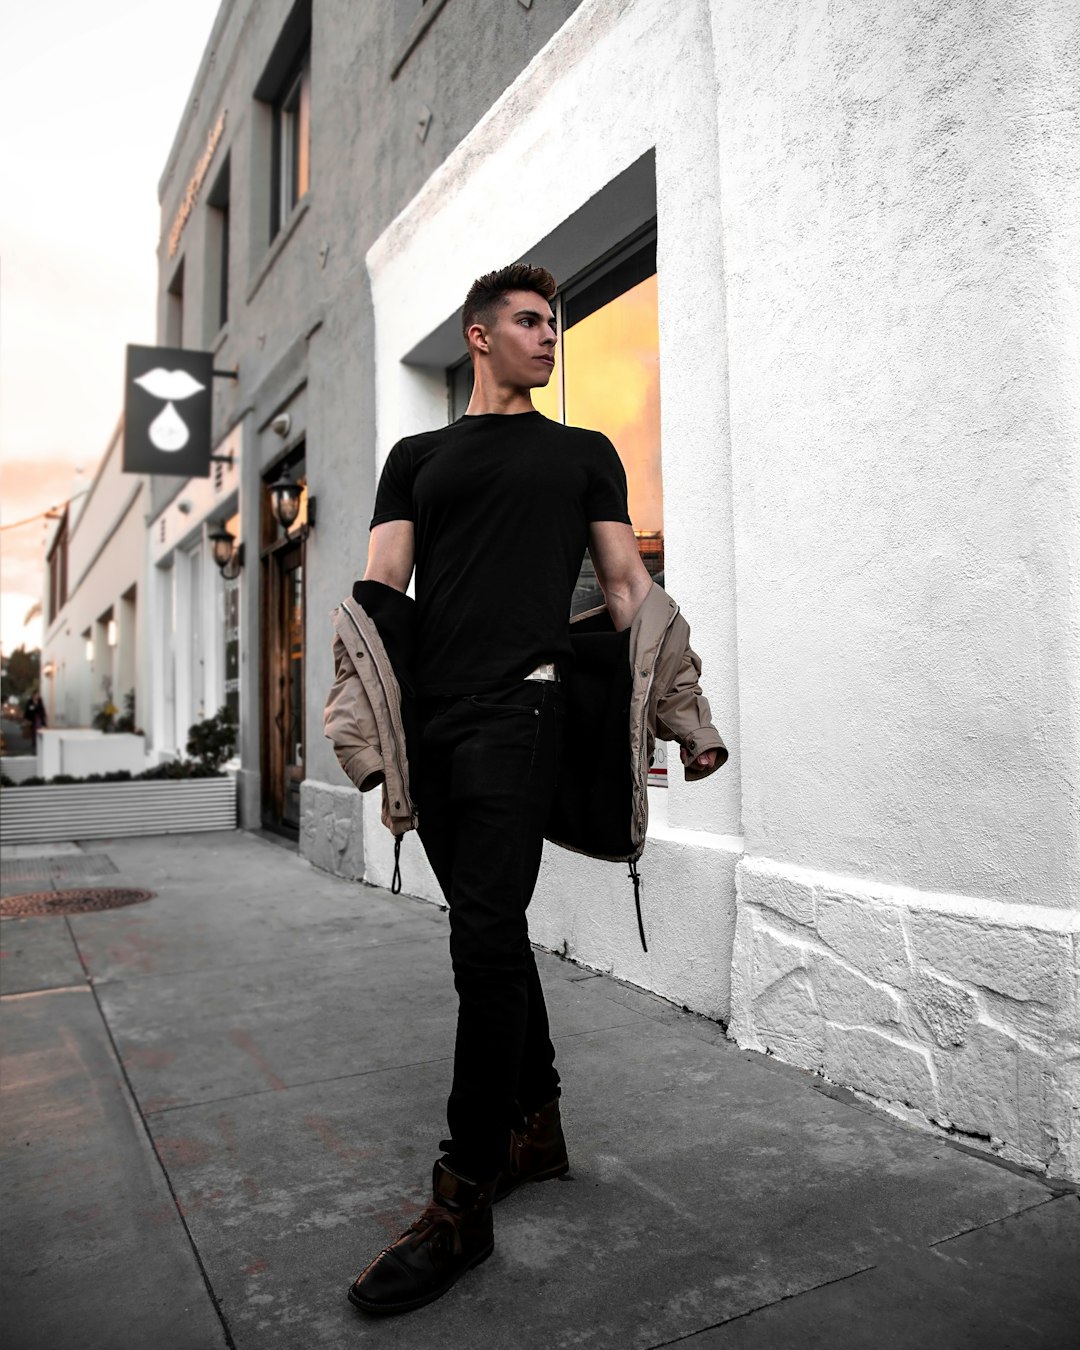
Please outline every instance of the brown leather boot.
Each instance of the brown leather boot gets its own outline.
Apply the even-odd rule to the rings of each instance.
[[[403,1313],[424,1305],[443,1295],[465,1271],[485,1260],[494,1249],[491,1206],[496,1182],[476,1183],[454,1172],[443,1158],[433,1168],[433,1197],[416,1221],[360,1273],[348,1292],[349,1301],[366,1312],[379,1315]]]
[[[563,1175],[570,1169],[561,1123],[559,1100],[556,1098],[525,1116],[523,1126],[511,1129],[508,1161],[496,1183],[495,1200],[500,1200],[524,1183],[552,1179]]]

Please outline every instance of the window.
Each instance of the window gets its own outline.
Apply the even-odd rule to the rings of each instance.
[[[306,47],[299,63],[285,84],[281,96],[274,103],[271,238],[275,237],[295,206],[308,193],[310,178],[310,47]]]
[[[627,473],[629,512],[643,561],[650,574],[663,583],[664,538],[660,432],[660,394],[655,231],[650,232],[615,251],[561,291],[554,302],[560,333],[555,369],[548,387],[532,391],[535,408],[550,419],[603,432],[615,445]],[[590,557],[586,555],[573,598],[573,614],[603,602]],[[451,416],[464,413],[472,387],[471,362],[462,363],[450,370]]]
[[[166,300],[165,329],[165,345],[174,348],[182,348],[184,344],[184,263],[182,259],[173,275],[167,291]]]
[[[224,635],[224,703],[231,711],[236,722],[240,720],[240,580],[238,576],[235,580],[224,580],[223,605]],[[225,524],[225,528],[236,538],[240,538],[240,517],[237,512]]]
[[[68,520],[66,512],[49,553],[47,561],[48,579],[48,606],[45,624],[50,624],[66,603],[68,588],[68,553],[69,535]]]
[[[227,322],[229,314],[230,201],[230,160],[227,158],[208,197],[209,218],[208,223],[206,286],[207,342],[211,341]]]
[[[310,187],[312,0],[295,0],[281,27],[253,91],[255,102],[253,125],[253,156],[249,178],[251,187],[250,240],[252,262],[256,262],[284,228]]]

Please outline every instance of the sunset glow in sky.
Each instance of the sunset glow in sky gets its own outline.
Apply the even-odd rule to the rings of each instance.
[[[121,413],[125,345],[155,340],[156,249],[159,230],[157,187],[217,12],[219,0],[186,0],[182,6],[127,0],[42,0],[36,5],[4,4],[0,21],[5,73],[0,84],[0,153],[5,187],[0,203],[0,523],[6,526],[61,502],[90,481]],[[42,595],[44,521],[0,533],[0,637],[4,652],[40,643],[40,620],[24,629],[23,616]]]

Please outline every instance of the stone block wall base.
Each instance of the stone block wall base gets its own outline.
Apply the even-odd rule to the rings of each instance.
[[[301,815],[299,853],[315,866],[330,873],[352,880],[359,880],[364,878],[364,836],[362,796],[353,786],[338,787],[306,779],[301,785]]]
[[[736,922],[732,969],[732,1013],[728,1033],[740,1046],[773,1054],[852,1089],[909,1120],[923,1121],[1020,1164],[1073,1180],[1080,1180],[1080,1104],[1075,1090],[1080,1051],[1080,916],[1075,911],[916,891],[745,857],[736,868]]]

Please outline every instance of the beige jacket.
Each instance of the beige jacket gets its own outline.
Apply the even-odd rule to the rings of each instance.
[[[700,688],[701,661],[689,645],[690,630],[675,601],[655,584],[634,618],[629,634],[630,696],[629,738],[624,744],[630,757],[632,792],[629,853],[616,855],[620,861],[639,858],[645,843],[648,815],[647,778],[656,738],[678,741],[692,757],[716,748],[716,763],[709,771],[686,766],[687,781],[702,779],[721,766],[729,755],[711,719],[710,707]],[[349,597],[333,612],[335,677],[325,708],[324,729],[346,774],[362,792],[382,786],[382,821],[396,836],[416,827],[416,810],[409,793],[409,774],[398,682],[376,627],[362,607]],[[556,838],[552,841],[588,854],[594,850]],[[602,612],[596,609],[573,620],[570,627]],[[593,853],[614,860],[616,854]]]
[[[690,629],[676,602],[655,583],[632,622],[630,633],[630,663],[633,674],[629,747],[634,785],[632,837],[636,858],[644,848],[648,819],[647,781],[656,739],[678,742],[693,758],[713,748],[718,752],[712,769],[702,769],[689,764],[684,769],[685,781],[698,781],[709,776],[725,763],[729,754],[711,719],[711,709],[700,687],[701,660],[690,646]]]
[[[324,734],[332,741],[335,753],[345,773],[362,792],[382,786],[382,821],[396,836],[416,827],[416,812],[409,793],[409,773],[401,711],[401,693],[393,668],[374,622],[350,596],[332,613],[335,676],[324,711]]]

